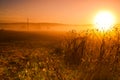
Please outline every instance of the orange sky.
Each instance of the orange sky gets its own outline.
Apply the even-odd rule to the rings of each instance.
[[[120,23],[120,0],[0,0],[0,22],[26,22],[26,19],[29,18],[31,22],[48,22],[59,23],[76,24],[93,24],[93,19],[97,12],[104,10],[106,10],[110,11],[115,14],[115,15],[117,19],[117,23]]]

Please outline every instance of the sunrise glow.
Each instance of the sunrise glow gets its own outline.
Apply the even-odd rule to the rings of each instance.
[[[109,30],[114,26],[115,22],[115,14],[114,16],[111,12],[105,11],[103,11],[99,13],[95,16],[94,24],[95,22],[95,27],[100,31],[108,31]]]

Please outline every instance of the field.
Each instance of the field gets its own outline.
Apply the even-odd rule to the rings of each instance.
[[[93,30],[78,33],[74,30],[69,32],[57,31],[49,31],[33,32],[17,31],[1,30],[0,33],[0,80],[120,80],[120,40],[119,36],[120,34],[119,29],[114,29],[113,31],[106,33],[100,33],[97,31],[91,31]]]

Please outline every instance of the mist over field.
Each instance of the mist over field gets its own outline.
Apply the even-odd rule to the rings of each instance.
[[[14,79],[20,79],[41,80],[51,80],[49,79],[58,80],[69,80],[67,79],[75,80],[79,80],[83,79],[88,80],[119,80],[120,78],[119,74],[120,72],[119,68],[120,66],[120,54],[119,56],[120,50],[120,40],[119,36],[120,34],[118,26],[114,29],[109,32],[102,33],[97,30],[85,30],[78,32],[75,29],[71,28],[68,29],[68,25],[63,30],[62,26],[66,26],[67,25],[61,25],[56,27],[56,23],[55,25],[51,24],[51,25],[48,24],[44,26],[41,27],[40,24],[29,24],[29,30],[28,28],[28,24],[13,24],[9,23],[11,24],[4,24],[0,31],[0,65],[1,63],[0,70],[0,80],[5,79],[9,80]],[[50,26],[49,28],[47,27]]]
[[[120,80],[120,0],[0,0],[0,80]]]
[[[0,29],[8,30],[21,31],[63,31],[67,32],[72,30],[81,31],[89,29],[93,29],[94,25],[90,24],[79,25],[75,24],[77,25],[70,24],[66,24],[56,23],[0,23]]]

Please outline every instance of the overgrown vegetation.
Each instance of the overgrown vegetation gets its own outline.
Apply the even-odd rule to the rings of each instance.
[[[0,49],[0,80],[120,80],[120,36],[119,38],[120,33],[119,29],[114,29],[113,31],[108,32],[90,31],[92,30],[79,33],[73,31],[69,33],[68,34],[63,41],[54,48],[51,49],[47,48],[38,48],[40,47],[35,48],[16,46],[17,45],[11,46],[8,44],[7,48],[2,46]]]

